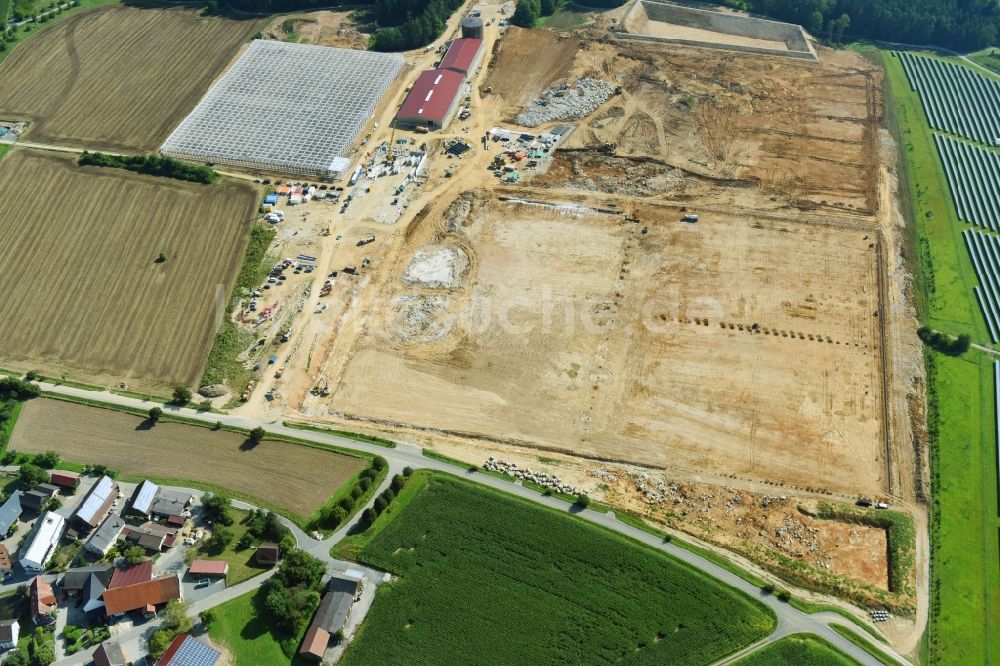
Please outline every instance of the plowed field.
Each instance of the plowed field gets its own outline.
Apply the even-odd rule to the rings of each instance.
[[[4,368],[40,369],[49,374],[108,384],[122,382],[150,389],[192,384],[198,379],[246,243],[256,198],[253,185],[228,181],[208,186],[140,175],[120,170],[76,166],[73,157],[15,148],[0,163],[0,192],[7,193],[4,215],[0,219],[0,269],[7,277],[0,292],[0,363]],[[162,251],[167,261],[154,262]]]
[[[309,516],[323,504],[339,486],[362,468],[363,459],[285,442],[266,440],[254,447],[244,447],[244,437],[235,433],[167,422],[146,428],[141,417],[57,400],[35,399],[25,404],[11,441],[11,448],[23,452],[58,451],[64,458],[81,463],[107,465],[124,473],[207,483],[264,500],[301,516]]]
[[[199,17],[194,11],[139,9],[116,5],[80,13],[41,32],[25,43],[0,65],[0,118],[31,121],[30,141],[117,151],[145,151],[157,148],[177,123],[187,115],[240,46],[256,29],[258,22]]]

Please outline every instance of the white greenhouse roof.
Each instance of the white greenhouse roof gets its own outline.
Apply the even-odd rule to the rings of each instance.
[[[298,174],[323,174],[347,169],[345,155],[375,110],[383,95],[402,68],[404,60],[402,55],[255,39],[246,51],[166,140],[162,148],[164,154],[193,161],[216,163]]]

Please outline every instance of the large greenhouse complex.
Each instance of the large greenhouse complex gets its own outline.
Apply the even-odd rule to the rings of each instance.
[[[231,165],[254,171],[330,179],[340,178],[351,164],[347,154],[384,94],[403,67],[404,58],[400,55],[256,39],[228,72],[214,86],[168,138],[161,149],[164,155],[195,162]]]

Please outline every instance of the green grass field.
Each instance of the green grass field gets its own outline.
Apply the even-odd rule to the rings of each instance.
[[[932,438],[931,467],[933,488],[931,538],[931,613],[928,644],[931,663],[1000,663],[1000,583],[997,504],[994,397],[992,362],[986,355],[973,350],[960,359],[934,353],[928,364],[929,426]],[[950,334],[969,333],[977,343],[989,343],[984,321],[973,296],[974,273],[960,234],[964,226],[957,218],[944,175],[917,95],[910,88],[897,58],[883,53],[898,128],[914,217],[917,221],[921,259],[914,267],[926,295],[918,311],[922,322]]]
[[[234,534],[234,542],[220,553],[210,552],[204,548],[204,544],[200,545],[197,551],[196,559],[223,560],[229,562],[229,572],[226,578],[226,585],[232,586],[265,572],[271,567],[257,565],[254,559],[255,548],[238,549],[238,541],[247,533],[247,526],[242,523],[250,512],[235,508],[231,510],[235,522],[227,528]]]
[[[819,637],[809,634],[793,634],[764,647],[737,662],[737,666],[852,666],[856,662]]]
[[[1000,75],[1000,49],[992,48],[987,48],[982,51],[968,55],[969,59],[999,75]]]
[[[773,615],[762,605],[655,550],[544,507],[443,474],[434,474],[389,518],[361,549],[359,560],[397,574],[398,580],[380,589],[375,603],[342,663],[348,665],[382,663],[434,664],[559,663],[606,663],[626,658],[632,663],[711,663],[769,634],[776,624]]]
[[[285,650],[290,649],[294,652],[301,640],[301,636],[296,637],[293,645],[291,639],[285,646],[272,635],[266,612],[260,612],[257,603],[257,592],[253,591],[224,603],[216,607],[216,618],[209,627],[209,634],[213,641],[225,646],[231,653],[233,666],[258,666],[262,664],[289,664],[292,658]]]

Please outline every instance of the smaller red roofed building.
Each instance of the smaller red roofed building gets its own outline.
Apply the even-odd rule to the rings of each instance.
[[[463,38],[454,40],[437,68],[452,70],[468,76],[475,71],[479,64],[482,51],[482,39]]]
[[[55,470],[52,471],[50,480],[52,484],[63,488],[74,489],[79,485],[80,478],[79,474],[69,471]]]
[[[437,69],[423,71],[417,79],[403,103],[396,117],[397,126],[403,128],[425,127],[431,130],[443,129],[447,124],[457,108],[465,78],[463,74],[449,69]]]
[[[188,573],[192,576],[206,576],[225,577],[228,572],[228,562],[219,560],[213,560],[197,559],[191,563]]]

